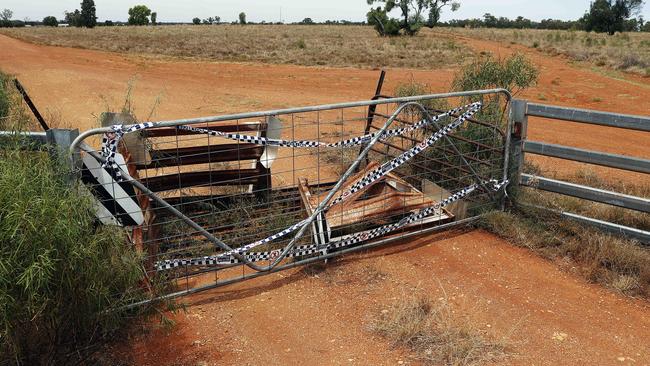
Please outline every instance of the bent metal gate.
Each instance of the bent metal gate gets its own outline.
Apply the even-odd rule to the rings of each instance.
[[[81,177],[96,200],[97,219],[129,234],[130,239],[144,255],[151,299],[172,298],[357,251],[403,241],[414,236],[470,223],[488,211],[503,208],[510,143],[509,93],[502,89],[396,98],[381,96],[379,86],[376,97],[368,101],[170,121],[137,123],[128,115],[104,114],[104,127],[81,133],[71,146]]]

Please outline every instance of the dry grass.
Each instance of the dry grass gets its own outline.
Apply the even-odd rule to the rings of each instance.
[[[650,248],[642,246],[637,242],[604,233],[600,231],[527,206],[517,205],[513,213],[490,213],[482,223],[485,228],[507,239],[515,244],[529,248],[547,258],[555,260],[568,260],[577,266],[579,271],[590,281],[599,283],[628,295],[650,298]],[[546,207],[556,211],[564,211],[644,230],[650,230],[650,215],[644,213],[529,188],[520,188],[516,193],[516,202],[541,207]],[[640,197],[650,198],[650,184],[644,183],[637,184],[613,183],[603,178],[590,169],[578,170],[573,176],[560,177],[561,180]],[[538,176],[550,176],[534,164],[527,162],[523,171]]]
[[[605,204],[597,203],[562,195],[529,189],[523,189],[521,200],[531,204],[548,207],[560,211],[567,211],[594,218],[640,229],[650,231],[650,215],[645,213],[626,209]],[[640,182],[636,184],[621,182],[614,183],[600,176],[590,169],[585,168],[570,176],[557,178],[558,179],[578,184],[639,197],[650,198],[650,183]],[[543,172],[531,164],[527,164],[526,172],[539,176],[553,177],[552,172]]]
[[[574,265],[580,273],[592,282],[599,283],[627,295],[650,298],[650,248],[641,246],[638,242],[607,234],[592,227],[587,227],[552,214],[528,206],[516,205],[516,209],[511,212],[497,212],[489,214],[482,223],[483,227],[505,238],[514,244],[529,248],[546,258]],[[515,193],[517,202],[540,207],[546,207],[556,211],[565,211],[644,230],[650,230],[650,215],[643,213],[589,201],[528,188],[521,188]],[[589,169],[583,169],[570,176],[560,178],[565,181],[640,197],[650,197],[650,184],[645,183],[638,184],[614,183],[604,179]],[[527,162],[524,168],[525,172],[535,175],[550,176],[534,164]]]
[[[445,31],[474,38],[491,40],[503,43],[511,43],[536,48],[543,52],[553,55],[562,54],[576,61],[585,61],[600,67],[605,67],[650,77],[650,33],[624,33],[613,36],[577,31],[533,30],[489,29],[466,29],[452,28]]]
[[[468,317],[459,318],[453,311],[446,298],[441,298],[434,302],[423,296],[412,295],[404,298],[385,309],[371,322],[370,329],[388,339],[395,346],[407,347],[414,353],[416,358],[429,365],[475,365],[494,361],[505,356],[506,345],[504,340],[494,341],[483,332],[478,329]]]
[[[2,28],[4,34],[38,44],[72,47],[127,53],[206,59],[216,61],[245,61],[284,64],[368,67],[385,67],[431,68],[454,66],[473,54],[448,39],[441,39],[428,29],[415,37],[404,37],[382,38],[369,26],[339,26],[255,25],[242,26],[234,25],[213,26],[104,27],[92,29],[74,28]]]

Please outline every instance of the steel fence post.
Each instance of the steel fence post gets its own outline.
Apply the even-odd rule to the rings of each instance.
[[[527,136],[528,122],[528,118],[526,114],[527,106],[527,101],[523,100],[515,99],[510,102],[510,111],[509,115],[511,128],[510,135],[510,141],[509,174],[510,188],[508,193],[514,197],[516,197],[517,188],[519,184],[521,174],[523,173],[524,163],[524,152],[523,147]]]
[[[70,153],[70,149],[72,144],[79,135],[79,129],[51,129],[46,131],[46,139],[48,144],[52,145],[51,153],[53,160],[59,159],[66,162],[66,164],[70,169],[67,179],[71,182],[76,179],[81,167],[80,157],[78,147],[74,152]]]

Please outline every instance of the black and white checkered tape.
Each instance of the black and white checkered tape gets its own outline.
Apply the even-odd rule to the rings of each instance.
[[[287,257],[301,257],[314,254],[324,254],[331,250],[344,248],[383,236],[407,226],[418,222],[430,216],[440,213],[441,208],[466,197],[480,187],[478,183],[460,190],[442,201],[403,218],[398,222],[382,226],[374,229],[356,233],[344,239],[329,243],[325,248],[317,244],[300,246],[295,247],[288,253]],[[157,262],[155,266],[158,271],[168,270],[179,267],[192,266],[202,266],[232,264],[241,262],[231,252],[213,256],[207,256],[199,258],[165,260]],[[266,260],[273,261],[282,253],[282,249],[270,251],[243,254],[251,263]],[[484,184],[491,187],[494,191],[498,191],[508,184],[507,180],[499,182],[494,179]],[[241,253],[246,251],[241,251],[241,247],[236,250]]]
[[[292,140],[272,139],[249,135],[226,133],[203,128],[199,128],[191,126],[178,126],[177,129],[197,133],[205,134],[253,144],[297,148],[308,148],[325,147],[332,148],[351,147],[367,143],[376,137],[377,133],[371,133],[366,135],[331,143],[327,143],[318,141],[302,140]],[[150,122],[146,122],[131,126],[127,129],[124,129],[123,125],[115,125],[111,127],[112,132],[104,134],[102,141],[102,145],[101,152],[106,161],[103,166],[113,171],[114,177],[118,180],[122,180],[122,175],[118,166],[115,162],[115,156],[120,141],[125,134],[134,132],[145,129],[159,127],[158,123]],[[385,139],[396,136],[402,136],[406,134],[425,127],[446,117],[452,116],[464,110],[473,110],[481,107],[481,103],[477,102],[453,109],[429,119],[425,118],[410,126],[406,127],[388,130],[382,134],[381,139]]]

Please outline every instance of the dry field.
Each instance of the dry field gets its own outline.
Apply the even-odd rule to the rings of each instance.
[[[518,44],[537,49],[549,55],[564,55],[575,61],[583,61],[599,67],[650,77],[650,33],[624,33],[613,36],[577,31],[492,29],[425,28],[415,37],[381,38],[371,27],[365,26],[230,25],[204,26],[180,25],[151,27],[101,27],[93,29],[75,28],[26,28],[0,29],[0,33],[37,44],[72,47],[135,54],[157,55],[218,61],[251,62],[313,66],[358,67],[364,68],[387,67],[426,69],[453,67],[472,57],[473,53],[458,42],[458,36],[494,41],[503,44]]]
[[[440,38],[428,28],[416,37],[382,38],[369,26],[356,26],[234,25],[203,26],[187,26],[130,27],[99,27],[94,29],[74,28],[20,28],[0,30],[4,34],[38,44],[82,48],[133,54],[159,55],[217,61],[252,62],[314,66],[371,67],[395,67],[428,69],[454,66],[473,54],[447,37]]]
[[[650,77],[650,33],[618,33],[614,36],[578,31],[533,30],[491,29],[470,29],[448,28],[443,31],[473,38],[484,39],[504,43],[518,44],[537,49],[550,55],[564,55],[575,61],[586,61],[596,66],[609,68]]]

